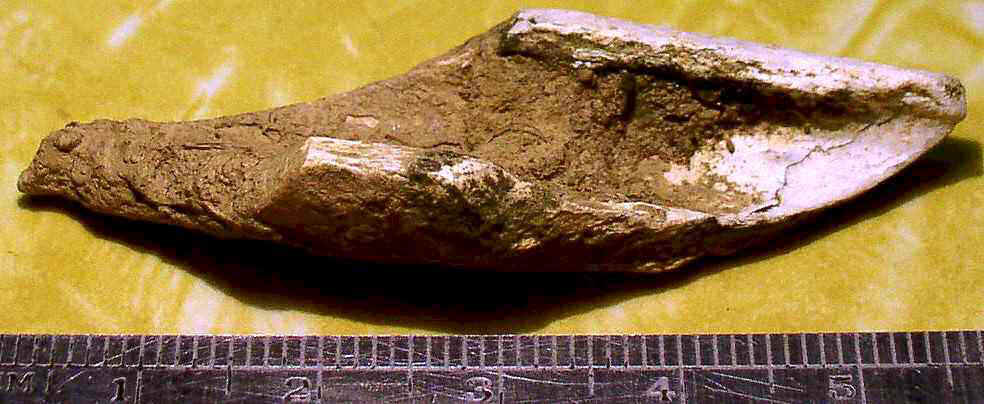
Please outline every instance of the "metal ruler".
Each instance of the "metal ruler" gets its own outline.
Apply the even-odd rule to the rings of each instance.
[[[0,402],[99,402],[179,402],[183,403],[262,402],[412,402],[427,403],[602,402],[606,403],[759,402],[779,403],[808,402],[984,402],[984,369],[981,331],[951,331],[943,332],[699,335],[417,336],[290,336],[0,335]]]

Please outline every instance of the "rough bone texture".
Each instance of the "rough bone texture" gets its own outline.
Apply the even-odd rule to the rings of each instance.
[[[814,212],[858,195],[903,168],[942,139],[965,115],[964,87],[951,77],[846,59],[825,57],[729,39],[713,38],[570,11],[526,10],[465,44],[398,77],[316,101],[252,113],[191,122],[105,121],[69,125],[44,139],[31,166],[23,172],[17,187],[29,195],[61,195],[100,213],[185,227],[222,237],[271,240],[305,248],[312,253],[391,263],[434,263],[454,267],[538,271],[657,271],[676,268],[700,256],[726,254],[764,240]]]

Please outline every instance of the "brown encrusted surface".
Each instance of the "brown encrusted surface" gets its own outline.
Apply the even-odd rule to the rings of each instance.
[[[683,47],[660,56],[681,65],[680,70],[627,63],[581,64],[567,56],[575,48],[596,45],[574,36],[522,43],[506,33],[517,21],[512,19],[444,55],[424,63],[404,75],[316,101],[252,113],[191,122],[161,123],[134,120],[71,124],[47,137],[17,186],[25,193],[58,195],[74,199],[95,211],[136,219],[175,224],[220,236],[279,240],[327,254],[394,262],[424,261],[471,267],[524,267],[543,270],[609,267],[621,270],[668,269],[708,252],[728,253],[741,240],[715,245],[702,241],[723,228],[709,216],[665,226],[666,212],[657,207],[645,220],[621,213],[596,213],[589,208],[612,202],[638,202],[711,214],[734,214],[763,201],[760,195],[743,192],[724,178],[708,175],[696,183],[670,183],[663,174],[673,165],[686,165],[698,150],[739,153],[729,136],[792,127],[808,134],[813,128],[835,130],[846,125],[878,120],[893,94],[875,94],[864,104],[851,92],[817,95],[778,91],[768,85],[725,79],[757,66],[719,59],[715,76],[686,75],[684,62],[694,57]],[[301,183],[288,176],[303,159],[303,143],[313,136],[406,146],[420,159],[409,164],[408,183],[393,183],[372,176],[347,178],[344,171],[306,172]],[[491,162],[520,181],[534,185],[534,198],[505,197],[517,180],[507,179],[455,188],[440,184],[427,175],[459,161],[464,155]],[[646,52],[629,44],[613,44],[611,51]],[[365,196],[347,199],[336,194]]]

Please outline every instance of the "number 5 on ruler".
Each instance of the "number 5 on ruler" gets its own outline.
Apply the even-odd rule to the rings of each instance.
[[[828,393],[829,397],[835,400],[849,400],[856,396],[857,391],[853,384],[853,375],[848,374],[846,375],[829,375]]]

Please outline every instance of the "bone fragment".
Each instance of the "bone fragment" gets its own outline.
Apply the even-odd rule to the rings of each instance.
[[[770,238],[814,212],[856,196],[903,168],[945,137],[966,114],[963,86],[946,75],[805,53],[731,39],[709,37],[571,11],[526,10],[463,45],[400,76],[316,101],[251,113],[190,122],[102,121],[69,125],[45,137],[31,166],[22,173],[17,187],[26,194],[67,197],[96,212],[139,220],[176,225],[221,237],[270,240],[304,248],[311,253],[390,263],[432,263],[455,267],[529,271],[659,271],[673,269],[701,256],[727,254]]]

